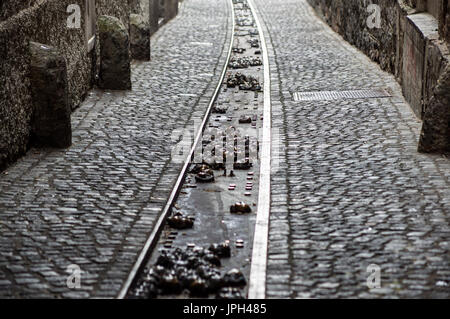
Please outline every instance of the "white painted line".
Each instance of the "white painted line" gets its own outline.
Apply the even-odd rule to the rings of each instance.
[[[232,0],[228,0],[231,7],[232,23],[230,44],[229,46],[227,58],[214,93],[209,104],[202,123],[197,132],[196,138],[188,156],[187,156],[182,170],[179,175],[175,185],[164,209],[160,215],[157,222],[145,244],[129,275],[117,297],[119,299],[124,299],[132,285],[135,278],[139,273],[139,271],[145,262],[152,247],[156,242],[161,231],[164,225],[164,223],[177,196],[184,179],[185,175],[193,157],[197,146],[202,139],[203,131],[206,126],[207,121],[213,105],[218,95],[227,71],[228,65],[231,57],[233,44],[234,44],[235,16],[234,8]]]
[[[261,47],[263,51],[264,77],[264,109],[263,132],[261,156],[260,181],[257,214],[253,246],[248,299],[265,299],[266,295],[266,276],[267,262],[268,240],[270,210],[271,194],[271,93],[270,71],[268,53],[267,47],[261,23],[256,13],[255,7],[252,0],[247,0],[251,9],[259,31]]]
[[[192,42],[189,44],[193,45],[202,46],[213,46],[213,43],[209,42]]]

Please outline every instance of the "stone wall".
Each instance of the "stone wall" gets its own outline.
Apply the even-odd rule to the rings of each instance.
[[[85,0],[40,0],[30,1],[2,0],[2,18],[7,18],[0,22],[0,133],[0,170],[27,151],[29,147],[30,131],[30,121],[33,108],[29,76],[30,68],[29,42],[33,41],[56,47],[65,57],[67,64],[69,95],[69,102],[72,109],[79,105],[93,84],[97,66],[96,50],[88,53],[85,44],[84,18],[85,6]],[[117,17],[128,27],[129,23],[130,6],[127,0],[96,0],[96,7],[97,15],[107,14]],[[67,8],[68,4],[77,4],[81,7],[82,25],[80,29],[67,29]]]
[[[0,3],[0,22],[1,22],[13,16],[23,10],[35,4],[41,0],[1,0]]]
[[[343,0],[307,0],[334,30],[342,35],[349,42],[364,52],[385,70],[395,74],[401,83],[403,76],[405,31],[409,27],[407,17],[422,13],[425,10],[430,10],[433,14],[423,13],[436,19],[436,36],[438,26],[441,39],[445,39],[448,35],[447,31],[449,27],[450,20],[445,19],[448,14],[448,0],[402,0],[355,0],[351,1]],[[381,8],[380,27],[369,27],[367,22],[373,12],[368,6],[374,3]],[[427,35],[422,34],[423,38]]]
[[[398,65],[400,64],[396,55],[397,45],[397,36],[398,28],[397,23],[398,5],[396,1],[390,0],[376,0],[372,1],[358,0],[346,1],[348,0],[308,0],[310,3],[330,26],[337,32],[341,34],[346,40],[360,49],[364,52],[373,60],[379,63],[384,70],[397,74],[399,74]],[[383,10],[380,23],[381,27],[368,28],[367,21],[373,11],[368,12],[368,5],[372,3],[379,5]]]
[[[450,42],[450,6],[448,0],[404,0],[406,4],[420,12],[427,11],[439,21],[439,32],[440,36],[448,42]]]
[[[439,118],[437,107],[427,108],[434,96],[439,79],[444,78],[450,58],[449,51],[449,36],[450,24],[448,0],[308,0],[318,13],[335,31],[339,33],[349,42],[367,54],[371,59],[380,64],[381,68],[394,74],[402,85],[403,93],[417,117],[426,121],[429,128],[435,126],[428,120]],[[421,145],[420,150],[440,151],[450,151],[449,147],[433,146],[425,147]],[[422,140],[431,141],[435,140],[422,135]],[[434,105],[445,105],[445,103],[438,101],[434,101]],[[435,128],[435,131],[444,132],[446,128]],[[448,136],[439,138],[450,140],[450,133]],[[441,110],[443,114],[448,114],[448,110]],[[436,99],[443,98],[441,93]],[[379,11],[379,20],[375,19]],[[428,114],[432,109],[435,114]]]

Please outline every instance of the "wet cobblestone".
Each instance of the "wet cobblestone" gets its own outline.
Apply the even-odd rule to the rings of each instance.
[[[152,61],[148,63],[134,63],[132,68],[133,90],[126,92],[93,92],[82,106],[72,116],[73,146],[66,150],[58,151],[33,149],[24,157],[0,176],[0,297],[57,298],[115,297],[126,278],[172,188],[182,165],[170,161],[172,147],[171,132],[192,125],[194,120],[203,117],[226,58],[226,50],[229,46],[231,18],[229,3],[225,0],[191,0],[184,3],[178,17],[167,24],[152,37]],[[76,264],[82,269],[80,289],[68,289],[66,282],[68,275],[66,268],[72,264]]]
[[[449,182],[450,162],[446,157],[419,154],[416,150],[420,131],[420,123],[402,97],[400,87],[391,75],[383,72],[360,52],[346,43],[318,18],[305,0],[254,0],[264,21],[271,65],[273,126],[280,129],[282,146],[280,171],[272,176],[272,195],[267,282],[267,297],[272,298],[412,298],[423,297],[450,298],[449,220],[450,202]],[[293,92],[299,92],[364,89],[368,88],[388,88],[394,93],[392,98],[293,102]],[[369,274],[366,267],[376,263],[381,269],[381,288],[370,290],[366,284]]]

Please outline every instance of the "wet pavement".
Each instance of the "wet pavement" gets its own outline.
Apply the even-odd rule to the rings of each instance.
[[[395,79],[346,42],[319,19],[305,0],[252,0],[262,23],[270,65],[262,67],[261,42],[250,14],[237,11],[232,60],[208,122],[202,147],[211,151],[224,132],[251,146],[252,153],[236,152],[240,161],[222,165],[213,151],[212,157],[193,162],[157,247],[148,264],[136,297],[187,297],[238,298],[247,296],[258,195],[260,162],[255,141],[263,121],[263,70],[270,67],[273,134],[273,150],[271,184],[271,206],[266,293],[268,298],[450,298],[450,161],[446,156],[418,154],[417,147],[421,124],[405,101]],[[231,7],[229,0],[185,0],[178,16],[152,36],[152,62],[132,64],[133,90],[128,92],[102,92],[94,90],[72,117],[73,146],[65,150],[34,149],[0,175],[0,298],[64,298],[117,297],[168,199],[183,164],[172,157],[174,148],[203,118],[226,60],[232,33]],[[71,264],[81,270],[81,289],[72,289],[67,284]],[[378,89],[386,94],[347,99],[348,91]],[[370,286],[373,270],[380,275],[380,285]],[[336,92],[332,100],[310,93]],[[245,160],[253,153],[255,160],[250,168]],[[229,127],[239,128],[239,135]],[[315,97],[302,100],[301,96]]]
[[[72,116],[73,146],[65,150],[43,150],[33,149],[23,158],[0,175],[0,297],[58,298],[116,297],[126,279],[172,189],[176,177],[181,169],[181,164],[170,160],[172,148],[178,140],[178,136],[171,137],[172,130],[193,126],[194,121],[203,117],[226,59],[231,35],[231,18],[230,7],[227,0],[190,0],[184,2],[179,15],[152,36],[152,61],[147,63],[134,63],[132,67],[133,91],[115,93],[94,91]],[[66,272],[69,265],[77,265],[81,272],[81,289],[69,289],[67,279],[73,272]]]
[[[145,271],[141,274],[129,297],[137,298],[195,298],[199,297],[232,298],[243,297],[247,295],[258,197],[259,179],[259,149],[258,144],[263,117],[264,99],[261,86],[264,75],[261,57],[254,52],[260,50],[251,43],[259,39],[250,8],[238,1],[234,4],[236,20],[233,47],[244,48],[242,52],[232,52],[228,69],[206,126],[204,134],[174,207]],[[235,71],[231,61],[261,61],[245,67],[242,73]],[[223,256],[216,251],[205,253],[210,245],[226,245],[230,255]],[[230,285],[228,278],[233,270],[243,284]],[[161,264],[161,259],[176,254],[182,257],[172,257],[175,262]],[[166,277],[176,283],[176,289],[167,289]],[[193,261],[187,265],[178,259]]]
[[[272,174],[272,196],[267,277],[267,297],[272,298],[381,298],[450,297],[450,255],[449,251],[450,225],[450,159],[439,155],[425,155],[416,153],[421,124],[401,95],[401,89],[392,75],[384,72],[363,54],[347,43],[319,19],[305,0],[254,0],[265,26],[264,31],[269,48],[272,91],[273,128],[281,131],[280,144],[285,146],[280,158],[281,168],[277,174]],[[374,88],[389,89],[393,96],[385,98],[294,101],[295,92],[360,90]],[[373,268],[370,264],[380,268],[380,285],[368,287],[367,282]]]

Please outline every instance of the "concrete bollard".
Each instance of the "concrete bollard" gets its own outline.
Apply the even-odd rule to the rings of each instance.
[[[122,22],[118,19],[114,17],[104,15],[99,17],[98,22],[100,49],[100,64],[99,87],[103,89],[118,90],[126,90],[131,89],[130,43],[128,31]]]
[[[180,0],[176,0],[175,3],[175,9],[174,7],[175,12],[174,17],[176,17],[178,15],[179,11],[180,2],[181,2]]]
[[[167,3],[168,0],[159,0],[159,21],[163,20],[162,21],[162,24],[165,24],[166,22],[166,13],[165,15]],[[159,23],[160,25],[161,27],[161,23]]]
[[[150,61],[150,27],[143,16],[135,14],[130,14],[130,30],[131,46],[131,50],[132,58],[137,60]]]
[[[178,0],[166,0],[165,3],[165,20],[168,21],[172,19],[177,16],[178,10]]]
[[[158,30],[159,26],[160,6],[160,0],[149,0],[149,22],[151,35],[152,35]]]
[[[430,102],[425,111],[423,125],[418,148],[419,152],[428,153],[444,153],[450,151],[450,71],[450,65],[447,65],[442,73],[434,90],[434,94],[430,101]]]
[[[173,4],[172,13],[172,18],[174,18],[178,15],[179,7],[180,0],[172,0],[172,6]]]
[[[72,143],[71,115],[71,111],[68,99],[67,67],[65,59],[55,48],[42,44],[34,42],[30,42],[30,52],[31,56],[30,75],[32,89],[33,105],[32,121],[31,125],[32,131],[32,140],[39,146],[47,146],[61,148],[69,147]]]

